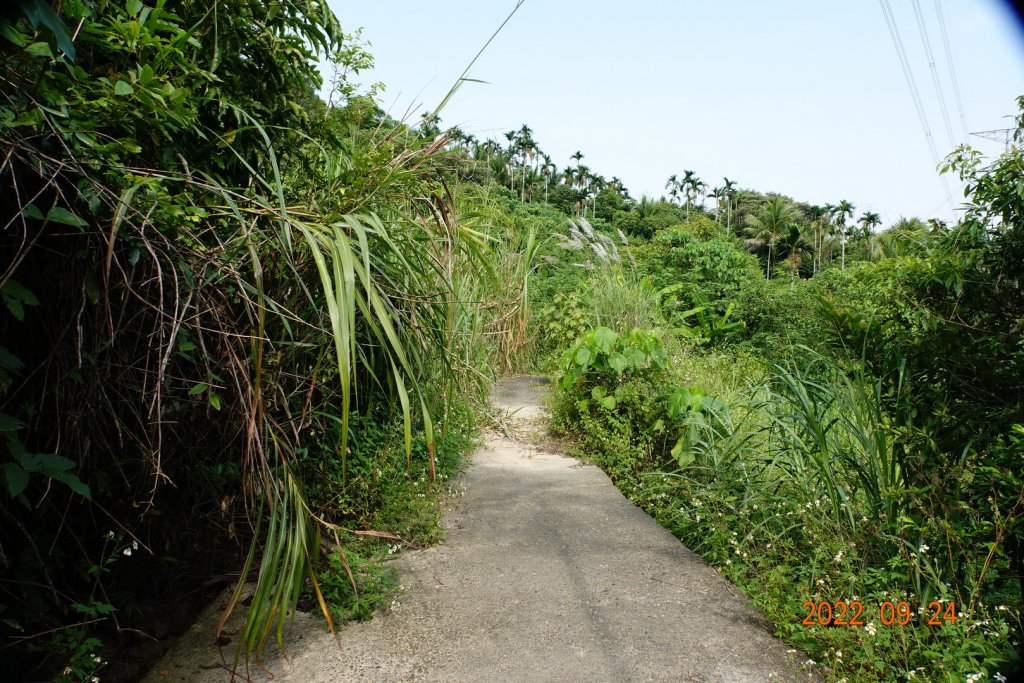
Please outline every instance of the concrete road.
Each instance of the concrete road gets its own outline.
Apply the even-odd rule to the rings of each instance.
[[[466,491],[445,519],[449,539],[443,546],[404,555],[399,561],[406,591],[395,608],[369,622],[345,627],[334,641],[315,614],[299,614],[286,635],[287,662],[268,646],[263,671],[252,670],[252,679],[294,682],[381,681],[687,681],[737,683],[808,680],[797,655],[772,636],[768,627],[735,588],[623,496],[602,471],[558,453],[545,451],[493,434],[475,456],[462,481]],[[152,671],[147,681],[227,681],[209,634],[218,615],[214,607]],[[541,414],[541,388],[530,378],[515,378],[495,391],[495,404],[514,413],[524,430]]]

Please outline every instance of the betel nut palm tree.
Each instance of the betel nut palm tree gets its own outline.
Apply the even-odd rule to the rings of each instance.
[[[790,226],[794,224],[796,215],[795,210],[787,200],[780,196],[772,196],[758,214],[747,216],[747,226],[744,232],[748,235],[747,244],[752,251],[759,251],[763,249],[767,250],[766,279],[770,279],[773,258],[776,246],[780,240],[789,234]]]
[[[841,268],[845,269],[845,255],[847,239],[847,220],[853,216],[855,210],[855,206],[847,200],[843,199],[834,207],[833,212],[836,224],[840,231],[841,249]]]

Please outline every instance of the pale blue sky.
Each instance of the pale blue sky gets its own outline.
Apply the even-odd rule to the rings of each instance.
[[[562,169],[577,148],[585,154],[583,163],[607,177],[620,176],[634,196],[663,194],[666,177],[691,169],[713,188],[727,175],[741,187],[784,193],[811,204],[851,200],[858,209],[880,212],[887,226],[901,215],[950,217],[951,213],[878,0],[742,0],[690,1],[527,0],[469,74],[488,84],[466,83],[442,114],[443,125],[456,125],[480,137],[503,139],[502,133],[528,123],[538,143]],[[361,82],[381,81],[387,86],[379,99],[393,116],[432,108],[515,4],[513,0],[453,0],[344,3],[329,1],[347,32],[362,27],[377,66],[360,77]],[[1024,95],[1024,38],[1013,14],[996,0],[941,0],[969,132],[1011,126],[1017,95]],[[952,150],[911,0],[890,0],[939,156]],[[934,0],[919,0],[957,144],[963,137]],[[1003,146],[973,137],[969,142],[987,153],[997,153]],[[963,198],[958,182],[949,177],[954,202]]]

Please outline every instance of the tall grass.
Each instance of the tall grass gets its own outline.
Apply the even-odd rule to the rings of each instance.
[[[779,632],[813,653],[845,651],[850,658],[828,664],[850,680],[888,680],[897,675],[945,676],[954,672],[1004,669],[1012,659],[1011,632],[1020,629],[1018,596],[1003,584],[1013,569],[1004,546],[1014,511],[1021,509],[1024,491],[1004,492],[999,477],[1011,476],[989,468],[958,468],[947,475],[994,478],[989,500],[995,516],[987,522],[964,501],[949,502],[957,484],[938,484],[927,463],[926,443],[906,415],[898,422],[892,415],[904,389],[902,378],[871,378],[859,364],[850,368],[802,348],[803,361],[793,359],[771,365],[765,377],[722,390],[729,403],[727,416],[700,421],[690,446],[694,462],[682,468],[634,473],[620,480],[630,495],[690,546],[749,592],[775,621]],[[800,626],[802,601],[863,601],[878,625],[878,606],[885,601],[908,602],[914,616],[912,624],[887,630],[828,629]],[[694,383],[721,381],[721,368],[676,354],[676,361],[699,369],[675,368]],[[938,626],[923,625],[934,600],[955,604],[960,620]],[[1004,496],[1006,504],[996,507],[991,496]]]
[[[829,501],[834,517],[853,531],[858,530],[857,512],[863,513],[880,525],[896,521],[904,511],[905,454],[896,437],[896,430],[883,409],[881,380],[872,380],[860,368],[850,375],[825,359],[813,354],[802,366],[797,361],[776,365],[765,389],[768,399],[762,404],[772,435],[765,443],[769,446],[774,466],[782,468],[810,494],[823,495]]]

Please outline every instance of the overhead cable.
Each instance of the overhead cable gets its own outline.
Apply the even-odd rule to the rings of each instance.
[[[928,123],[927,118],[905,49],[889,0],[879,0],[897,55],[911,94],[922,128],[936,167],[940,164],[940,157]],[[949,186],[945,175],[939,175],[950,209],[955,211],[955,206]]]
[[[940,81],[936,64],[932,50],[923,13],[921,9],[919,0],[911,0],[928,62],[933,84],[935,88],[949,141],[950,150],[957,145],[953,131],[944,93]]]
[[[953,55],[940,0],[934,0],[939,25],[954,95],[954,97],[958,110],[963,136],[962,143],[966,144],[968,139],[969,134],[966,120],[965,111],[961,97]]]

